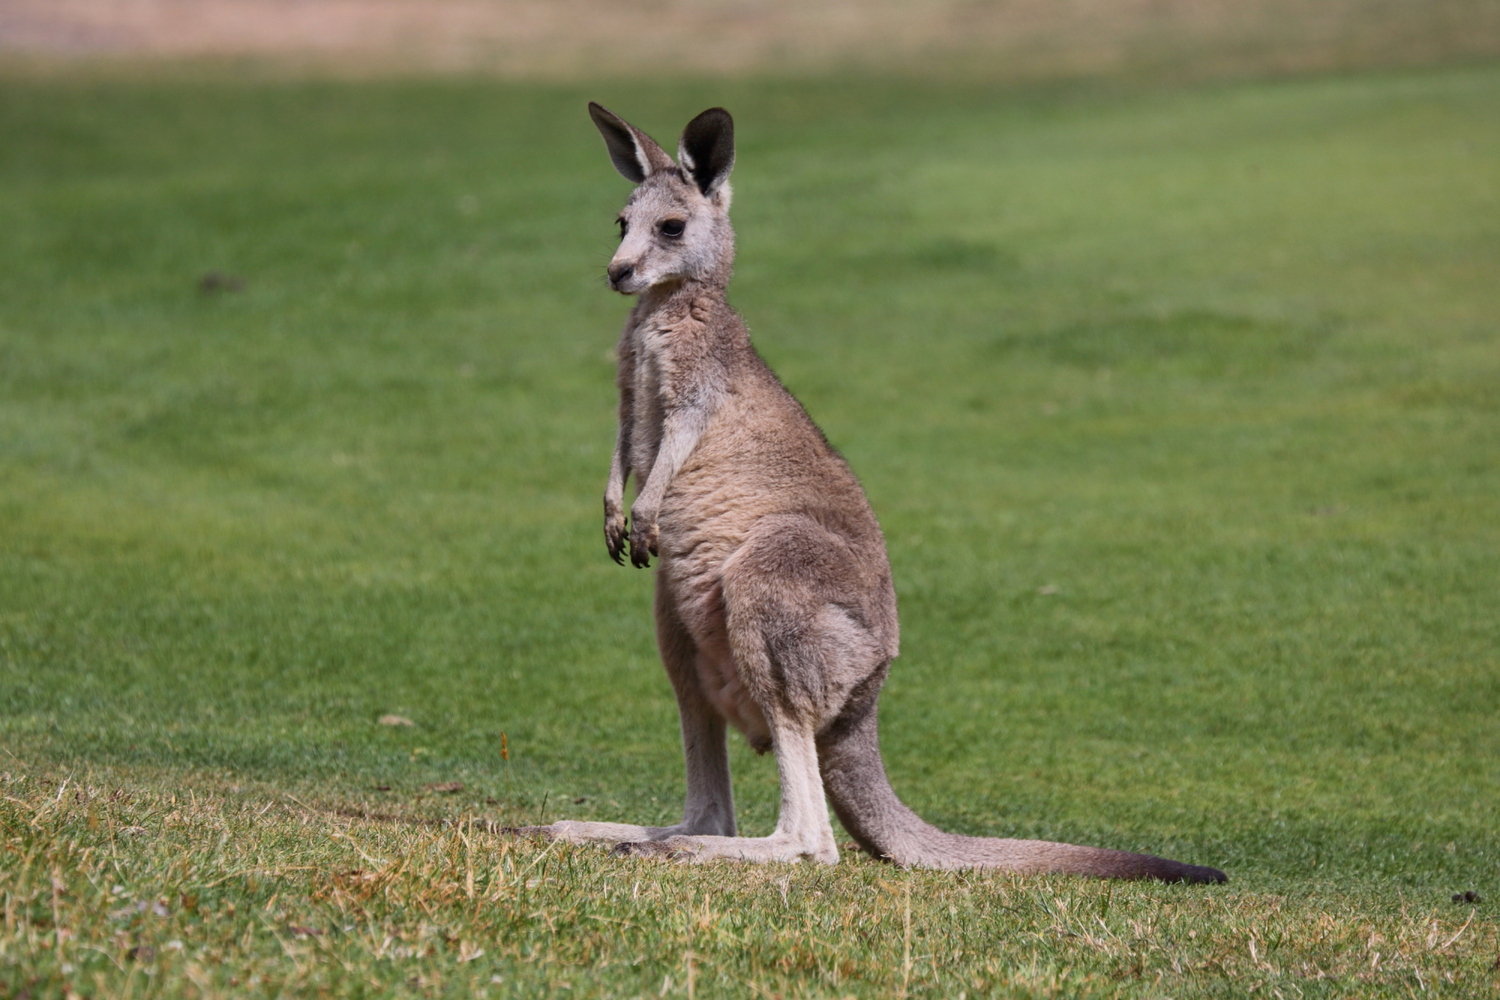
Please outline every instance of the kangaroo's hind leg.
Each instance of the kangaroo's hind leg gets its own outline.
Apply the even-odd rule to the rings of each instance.
[[[683,624],[662,576],[659,572],[655,602],[658,644],[663,663],[675,691],[680,714],[687,789],[682,822],[671,827],[649,827],[617,823],[563,821],[534,830],[552,838],[576,842],[593,841],[611,842],[656,841],[677,835],[711,835],[733,837],[736,829],[729,765],[727,753],[725,722],[703,693],[696,664],[701,653]]]
[[[640,842],[621,843],[617,849],[621,853],[668,856],[695,861],[719,859],[760,862],[776,861],[791,862],[808,858],[833,865],[838,859],[819,772],[815,743],[811,730],[792,719],[769,717],[781,789],[780,811],[776,828],[768,837],[673,835]]]
[[[838,860],[817,754],[816,733],[837,714],[856,683],[881,667],[881,649],[868,627],[834,598],[846,593],[848,553],[841,540],[810,520],[789,516],[764,525],[723,568],[722,580],[725,620],[734,667],[769,728],[781,785],[781,806],[775,831],[767,838],[675,835],[646,844],[621,845],[635,854],[670,853],[695,860],[795,861],[805,858],[831,864]]]

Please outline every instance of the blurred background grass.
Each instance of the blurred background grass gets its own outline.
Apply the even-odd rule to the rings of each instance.
[[[363,74],[481,72],[517,77],[567,79],[630,76],[833,74],[862,70],[923,76],[961,74],[997,79],[1105,78],[1138,75],[1184,79],[1423,65],[1500,55],[1500,5],[1491,0],[824,0],[218,0],[3,0],[0,4],[0,51],[70,72],[93,62],[244,60],[258,68]]]

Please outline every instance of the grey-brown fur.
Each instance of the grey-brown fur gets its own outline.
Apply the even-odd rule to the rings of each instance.
[[[560,839],[614,841],[624,853],[768,861],[838,861],[825,795],[862,849],[899,864],[950,869],[980,867],[1178,881],[1224,881],[1222,872],[1143,855],[1047,842],[956,836],[928,826],[899,800],[886,779],[876,732],[876,698],[899,646],[896,602],[881,530],[853,473],[752,348],[745,325],[725,300],[735,247],[728,218],[734,130],[728,112],[712,108],[687,125],[676,164],[651,138],[594,103],[589,110],[620,173],[637,184],[621,214],[623,240],[608,269],[612,289],[640,296],[618,343],[619,434],[605,495],[605,536],[610,556],[643,567],[658,556],[655,607],[659,649],[679,702],[687,772],[684,821],[666,829],[607,823],[561,822],[537,831]],[[725,744],[727,724],[741,730],[757,750],[775,750],[781,784],[781,808],[776,830],[766,838],[737,837]],[[626,519],[623,494],[632,475],[639,493]]]

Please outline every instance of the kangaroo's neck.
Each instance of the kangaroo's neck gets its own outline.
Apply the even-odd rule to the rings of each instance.
[[[722,302],[727,301],[727,265],[724,281],[698,278],[685,278],[653,286],[640,294],[636,310],[638,316],[643,316],[690,310],[693,304],[707,300]]]

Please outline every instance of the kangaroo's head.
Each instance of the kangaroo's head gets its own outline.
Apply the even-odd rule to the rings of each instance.
[[[733,120],[722,107],[705,110],[687,125],[681,137],[676,164],[654,140],[598,104],[589,103],[590,115],[604,138],[611,159],[619,173],[637,185],[617,219],[622,240],[608,268],[609,287],[624,294],[636,294],[655,287],[693,280],[725,286],[728,282],[733,256],[733,234],[728,217],[731,194],[728,178],[734,162]]]

